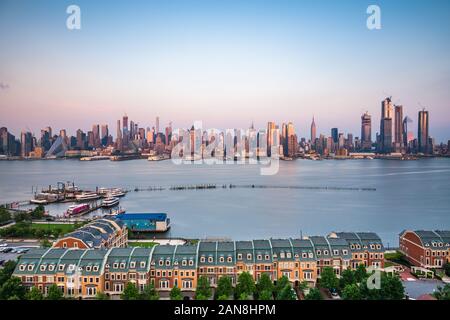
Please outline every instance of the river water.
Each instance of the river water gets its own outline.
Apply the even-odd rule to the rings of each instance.
[[[32,195],[32,186],[42,188],[60,181],[73,181],[81,188],[93,190],[97,187],[119,187],[133,189],[137,187],[206,184],[222,184],[313,187],[368,188],[376,189],[366,191],[326,189],[243,188],[175,191],[170,190],[130,192],[121,201],[120,205],[128,212],[167,212],[173,224],[169,236],[176,237],[251,239],[275,237],[298,237],[302,235],[325,235],[332,231],[375,231],[381,236],[386,246],[398,246],[398,234],[404,229],[450,229],[450,159],[436,158],[413,161],[377,160],[333,160],[315,161],[301,160],[281,162],[278,174],[271,176],[261,176],[258,165],[176,165],[169,161],[150,162],[145,160],[135,160],[118,162],[106,161],[53,160],[41,161],[0,161],[0,203],[31,199]],[[55,215],[62,214],[70,204],[47,205],[48,210]]]

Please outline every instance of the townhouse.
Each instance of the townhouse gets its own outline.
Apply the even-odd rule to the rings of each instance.
[[[445,263],[450,263],[450,231],[442,231],[438,230],[434,231],[424,230],[418,230],[414,231],[406,230],[399,234],[399,249],[410,263],[415,266],[429,269],[436,268],[438,269],[443,267]]]
[[[85,249],[94,248],[98,249],[103,248],[126,247],[128,243],[128,234],[126,225],[120,220],[110,217],[107,217],[95,220],[70,233],[65,235],[54,242],[53,247],[58,248],[76,248]]]
[[[26,287],[36,286],[45,294],[51,284],[56,283],[66,296],[92,298],[100,291],[112,296],[120,295],[128,282],[135,283],[141,292],[150,283],[159,291],[168,291],[177,286],[184,292],[195,291],[199,276],[208,277],[211,286],[216,287],[220,278],[224,276],[230,277],[234,286],[241,272],[249,272],[257,282],[265,272],[274,281],[285,275],[295,287],[305,280],[311,287],[315,285],[324,267],[332,267],[338,278],[347,267],[354,269],[360,264],[381,268],[384,266],[381,240],[375,234],[351,233],[333,233],[328,236],[313,236],[300,239],[267,239],[248,241],[200,241],[194,245],[160,245],[150,248],[124,247],[94,249],[64,248],[36,249],[20,256],[14,275],[20,278]]]

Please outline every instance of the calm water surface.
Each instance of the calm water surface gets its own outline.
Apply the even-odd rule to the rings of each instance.
[[[332,187],[376,188],[376,191],[285,189],[232,189],[130,192],[121,201],[121,206],[129,212],[167,212],[172,221],[171,237],[226,237],[234,239],[246,239],[276,237],[297,237],[301,234],[326,234],[332,231],[375,231],[382,237],[386,245],[397,246],[399,233],[404,229],[450,229],[450,159],[425,159],[416,161],[360,160],[334,161],[314,161],[300,160],[280,163],[280,172],[273,176],[260,176],[258,166],[226,165],[175,165],[170,161],[151,162],[143,160],[117,162],[105,161],[84,162],[76,160],[28,161],[0,161],[0,203],[30,199],[32,195],[32,186],[42,188],[60,181],[74,181],[80,188],[91,189],[98,187],[120,187],[127,188],[209,183],[218,184],[251,184]],[[46,207],[53,214],[61,214],[69,204],[57,204]]]

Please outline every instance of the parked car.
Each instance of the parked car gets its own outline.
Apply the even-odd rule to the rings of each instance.
[[[1,242],[0,247],[5,247],[9,244],[5,243],[2,243]]]
[[[8,253],[14,250],[13,249],[13,248],[8,247],[4,249],[3,252],[4,253]]]

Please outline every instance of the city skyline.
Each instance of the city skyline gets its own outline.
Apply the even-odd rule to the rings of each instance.
[[[1,31],[2,41],[9,44],[0,53],[2,68],[0,98],[3,125],[13,129],[17,137],[24,128],[36,132],[47,125],[57,129],[62,123],[68,132],[91,127],[93,122],[114,124],[119,114],[126,113],[148,126],[157,114],[161,119],[161,127],[166,126],[169,118],[178,127],[188,127],[194,120],[202,120],[207,127],[225,128],[230,127],[247,128],[252,121],[258,129],[265,127],[268,120],[276,122],[293,121],[298,136],[310,137],[310,119],[315,116],[318,132],[327,132],[335,126],[358,135],[360,116],[367,110],[372,117],[372,128],[380,122],[379,101],[386,96],[394,96],[393,103],[404,107],[403,113],[410,116],[417,127],[416,112],[424,106],[432,112],[429,135],[444,143],[450,135],[449,86],[448,36],[449,2],[442,2],[437,7],[416,1],[379,2],[382,14],[382,30],[371,31],[365,27],[367,2],[338,3],[296,2],[288,1],[261,3],[222,2],[190,4],[174,1],[169,4],[157,1],[150,3],[137,2],[131,8],[121,1],[109,6],[107,15],[98,3],[78,1],[82,14],[82,30],[70,31],[65,28],[66,4],[1,1],[0,30],[14,30],[14,35]],[[409,52],[407,59],[397,52]]]

